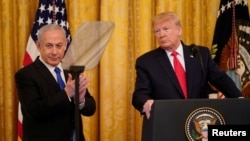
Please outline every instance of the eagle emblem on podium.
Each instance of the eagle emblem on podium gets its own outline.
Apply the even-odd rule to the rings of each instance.
[[[185,132],[187,137],[189,141],[208,141],[208,126],[211,125],[216,125],[221,124],[221,125],[225,124],[225,122],[223,118],[219,112],[214,109],[207,107],[203,107],[196,109],[190,113],[186,121],[185,128]]]

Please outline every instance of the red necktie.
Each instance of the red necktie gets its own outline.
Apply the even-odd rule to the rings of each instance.
[[[179,61],[177,57],[178,53],[174,51],[170,54],[175,58],[173,58],[174,68],[175,72],[177,77],[182,90],[184,95],[185,99],[187,99],[187,92],[186,79],[186,75],[183,67]]]

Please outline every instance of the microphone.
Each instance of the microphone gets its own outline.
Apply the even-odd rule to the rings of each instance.
[[[199,47],[198,47],[194,44],[191,45],[191,50],[192,54],[194,57],[198,57],[198,60],[199,58],[201,69],[203,75],[205,71],[204,72],[204,67],[203,62],[200,51],[199,52]]]
[[[197,56],[199,53],[199,48],[193,44],[191,46],[191,51],[193,56],[196,57],[197,57]]]
[[[205,97],[205,93],[203,89],[204,83],[205,85],[204,78],[205,75],[204,74],[205,72],[203,62],[199,48],[200,47],[198,47],[194,44],[192,44],[191,47],[191,51],[193,56],[198,58],[200,63],[201,71],[201,95]]]

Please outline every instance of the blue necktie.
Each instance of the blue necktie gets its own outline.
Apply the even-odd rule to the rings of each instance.
[[[60,73],[61,70],[57,67],[56,67],[54,71],[56,72],[57,80],[57,81],[59,85],[61,90],[63,90],[65,86],[65,85]]]

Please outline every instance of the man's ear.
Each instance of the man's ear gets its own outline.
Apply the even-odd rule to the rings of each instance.
[[[65,50],[63,51],[66,51],[68,46],[69,41],[66,39],[66,40]]]
[[[38,51],[41,47],[41,45],[39,41],[37,40],[35,43],[37,47]]]
[[[181,36],[182,34],[182,29],[180,28],[178,28],[178,35]]]

